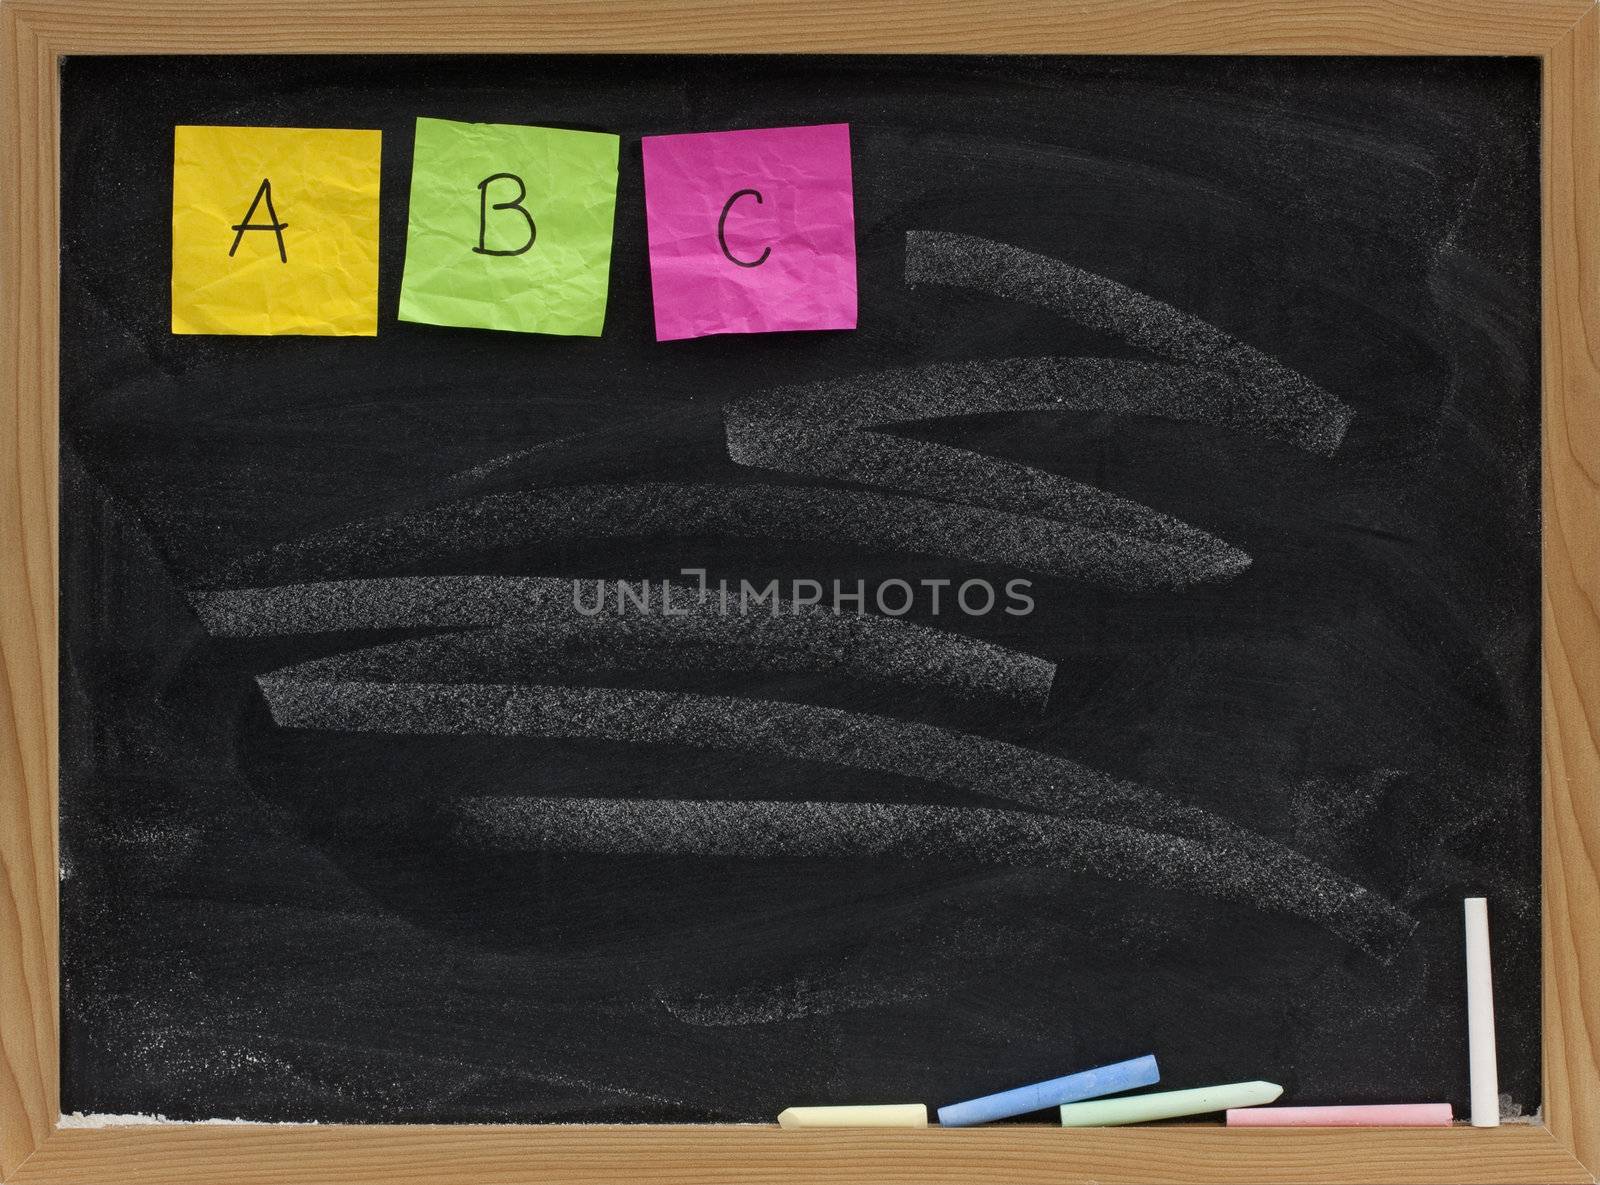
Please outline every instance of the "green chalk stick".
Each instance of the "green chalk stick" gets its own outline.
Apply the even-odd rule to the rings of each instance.
[[[1062,1127],[1090,1127],[1124,1125],[1261,1105],[1273,1102],[1282,1094],[1282,1086],[1264,1081],[1250,1081],[1214,1086],[1063,1104],[1059,1107]]]

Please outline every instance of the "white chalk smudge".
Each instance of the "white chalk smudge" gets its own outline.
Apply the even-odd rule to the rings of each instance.
[[[947,500],[1063,519],[1095,530],[1175,542],[1204,559],[1220,559],[1233,553],[1227,544],[1179,519],[1101,489],[1044,470],[939,443],[913,440],[871,431],[874,427],[967,415],[1031,411],[1108,411],[1213,423],[1256,430],[1256,419],[1235,406],[1236,380],[1215,371],[1197,367],[1111,359],[1041,357],[946,363],[870,373],[837,380],[775,389],[725,406],[725,432],[730,458],[743,465],[906,490]]]
[[[753,613],[724,613],[715,595],[701,601],[692,587],[673,589],[673,615],[623,610],[606,590],[617,582],[540,577],[503,577],[478,575],[365,579],[191,593],[191,603],[210,634],[239,637],[410,627],[501,626],[495,630],[395,642],[322,658],[292,669],[299,678],[400,680],[481,678],[484,673],[530,671],[547,680],[557,673],[687,669],[762,672],[828,673],[973,697],[994,696],[1037,709],[1047,702],[1056,666],[1036,656],[903,620],[873,615],[841,614],[779,600]],[[598,609],[579,613],[574,603]]]
[[[1212,368],[1233,381],[1224,422],[1243,425],[1322,455],[1331,455],[1340,444],[1354,413],[1349,407],[1303,375],[1197,317],[1111,279],[1021,248],[968,234],[930,231],[907,231],[905,277],[908,284],[927,283],[966,288],[1048,309],[1085,326],[1110,333],[1165,360]]]
[[[201,1126],[232,1125],[245,1126],[316,1126],[319,1121],[267,1121],[242,1118],[210,1118],[199,1120],[172,1120],[161,1114],[127,1113],[109,1114],[76,1112],[59,1114],[57,1128],[70,1129],[96,1130],[115,1127],[146,1126]]]
[[[281,727],[385,732],[406,735],[507,735],[606,740],[749,752],[908,776],[1040,809],[1065,812],[1114,812],[1149,824],[1204,835],[1233,833],[1223,821],[1149,790],[1049,754],[937,726],[815,705],[680,692],[598,687],[423,682],[403,683],[308,679],[290,670],[257,677],[275,721]]]
[[[664,800],[580,798],[474,797],[455,803],[458,833],[467,842],[500,849],[531,851],[574,851],[611,855],[686,855],[730,859],[893,860],[914,863],[1039,867],[1201,893],[1274,911],[1303,914],[1308,905],[1317,910],[1310,916],[1358,945],[1374,936],[1345,911],[1362,891],[1351,885],[1339,898],[1300,898],[1280,882],[1271,861],[1253,861],[1240,852],[1173,835],[1100,821],[998,809],[859,802]]]
[[[257,678],[278,727],[418,735],[483,735],[606,740],[745,752],[909,777],[1039,810],[1163,832],[1161,839],[1193,841],[1172,857],[1190,866],[1189,887],[1223,898],[1258,893],[1281,910],[1320,922],[1369,951],[1413,929],[1415,922],[1396,906],[1286,848],[1145,787],[1121,781],[1060,757],[944,728],[810,705],[694,694],[608,688],[489,684],[389,683],[301,680],[279,672]]]
[[[1498,1114],[1502,1123],[1524,1123],[1531,1122],[1536,1118],[1525,1115],[1523,1105],[1519,1102],[1509,1093],[1501,1093],[1498,1097]]]
[[[1117,407],[1147,411],[1153,405],[1207,409],[1218,405],[1187,390],[1212,381],[1205,371],[1143,363],[1043,358],[953,363],[872,373],[835,381],[778,389],[725,406],[725,434],[730,458],[743,465],[912,492],[967,506],[982,506],[1070,523],[1110,548],[1138,551],[1149,541],[1163,549],[1168,567],[1161,584],[1178,587],[1243,571],[1250,557],[1207,533],[1143,505],[1060,475],[938,443],[914,440],[870,431],[873,426],[996,411]],[[1173,372],[1164,382],[1150,379],[1150,371]],[[1186,396],[1156,400],[1154,392]]]
[[[815,618],[672,618],[650,617],[625,621],[584,619],[533,626],[509,626],[470,633],[400,641],[319,658],[278,672],[299,679],[414,681],[498,681],[596,675],[627,671],[705,671],[763,673],[827,674],[930,691],[951,691],[971,699],[984,694],[1038,710],[1048,701],[1054,667],[1024,654],[996,659],[979,651],[980,644],[919,644],[919,639],[875,636],[876,631],[814,626]]]
[[[215,637],[249,637],[404,628],[464,627],[552,619],[573,612],[574,581],[560,577],[445,576],[354,579],[190,592],[189,602],[207,631]],[[596,582],[580,581],[585,596],[591,596]]]
[[[1235,550],[1199,555],[1180,543],[1110,533],[1089,527],[916,497],[808,486],[637,482],[592,484],[484,496],[431,509],[352,524],[279,545],[228,565],[212,583],[222,585],[303,579],[308,573],[439,559],[518,543],[644,537],[712,536],[807,541],[1007,566],[1023,571],[1079,579],[1132,591],[1231,578],[1249,564],[1249,557]]]
[[[763,1025],[872,1009],[924,999],[928,994],[925,990],[878,985],[867,987],[845,985],[831,986],[803,978],[788,984],[716,994],[701,993],[688,997],[657,997],[663,1008],[680,1022],[698,1027],[729,1027]]]
[[[533,479],[531,484],[552,484],[578,472],[593,477],[595,469],[628,457],[669,449],[682,442],[672,438],[688,429],[693,421],[681,408],[651,413],[556,438],[494,457],[448,476],[439,488],[469,493],[485,481],[524,471],[519,476]]]

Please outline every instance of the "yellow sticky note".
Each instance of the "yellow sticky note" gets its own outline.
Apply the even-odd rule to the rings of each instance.
[[[199,126],[175,127],[173,212],[172,331],[179,334],[314,335],[376,335],[377,317],[381,132],[364,130]]]

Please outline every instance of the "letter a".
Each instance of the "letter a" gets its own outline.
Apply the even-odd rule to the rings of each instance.
[[[269,179],[264,177],[241,223],[231,226],[236,233],[228,254],[233,257],[246,231],[271,231],[275,234],[281,261],[287,263],[286,249],[282,231],[287,228],[287,223],[279,221],[273,204]],[[264,199],[270,223],[256,224],[251,221],[259,205]]]
[[[536,237],[536,226],[533,218],[520,202],[526,195],[525,184],[519,176],[509,173],[497,173],[486,178],[477,185],[480,190],[480,228],[478,245],[473,249],[475,253],[494,256],[515,256],[524,253],[532,247]],[[487,214],[490,209],[499,210],[514,210],[521,214],[527,225],[528,237],[524,244],[514,249],[488,249],[485,244]],[[516,197],[509,201],[489,204],[487,198],[488,185],[497,180],[515,181],[519,189]]]

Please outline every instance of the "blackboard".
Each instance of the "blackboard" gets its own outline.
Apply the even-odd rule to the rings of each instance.
[[[1268,1077],[1295,1103],[1467,1099],[1459,898],[1481,892],[1493,902],[1503,1104],[1510,1115],[1538,1109],[1538,64],[1526,59],[537,58],[203,58],[76,58],[64,63],[62,128],[61,631],[62,1110],[291,1121],[759,1121],[796,1102],[948,1101],[1151,1051],[1171,1086]],[[376,128],[385,133],[378,338],[173,337],[167,329],[172,126],[189,123]],[[848,121],[851,127],[862,314],[858,331],[653,342],[639,171],[640,134]],[[616,131],[624,141],[605,335],[574,340],[397,323],[412,123],[417,115]],[[573,594],[698,578],[784,590],[777,616],[578,614]],[[832,614],[832,583],[866,590],[868,615]],[[873,597],[900,580],[916,595],[903,617],[879,612]],[[948,603],[971,581],[999,591],[985,614]],[[794,581],[823,584],[830,600],[795,612]]]

